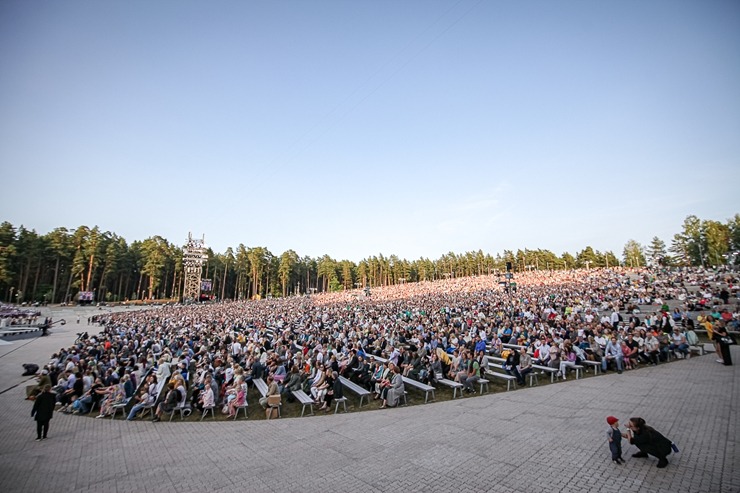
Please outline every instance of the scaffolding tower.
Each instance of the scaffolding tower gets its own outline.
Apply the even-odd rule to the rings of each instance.
[[[189,232],[187,242],[183,249],[184,286],[183,293],[183,302],[187,303],[200,301],[201,283],[203,265],[207,259],[206,248],[204,240],[204,236],[200,239],[194,239]]]

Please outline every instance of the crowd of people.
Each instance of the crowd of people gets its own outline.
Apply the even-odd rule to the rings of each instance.
[[[22,326],[35,324],[41,315],[40,311],[36,309],[20,308],[15,305],[11,305],[0,303],[0,327],[22,325]]]
[[[270,395],[292,400],[292,391],[302,390],[325,410],[342,395],[340,375],[370,390],[383,408],[397,406],[404,393],[403,376],[433,385],[442,378],[460,382],[467,393],[475,392],[473,385],[488,366],[489,356],[505,357],[504,369],[522,382],[534,363],[556,368],[561,379],[582,360],[599,361],[604,371],[629,369],[641,365],[656,365],[676,355],[689,356],[689,346],[696,343],[696,330],[706,330],[723,356],[719,335],[738,330],[737,278],[733,271],[619,269],[540,271],[516,274],[516,290],[503,290],[496,275],[406,284],[379,288],[265,300],[161,307],[152,310],[99,314],[90,321],[101,325],[102,331],[56,353],[43,369],[37,386],[28,387],[29,400],[50,384],[63,411],[84,414],[96,410],[98,418],[112,414],[119,405],[129,402],[127,419],[134,419],[145,409],[151,409],[154,421],[178,408],[219,409],[232,417],[246,403],[248,384],[258,379],[266,379],[268,390],[259,403],[267,409]]]

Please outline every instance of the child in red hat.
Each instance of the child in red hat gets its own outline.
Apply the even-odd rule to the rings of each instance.
[[[619,419],[613,416],[609,416],[605,419],[609,425],[608,431],[606,432],[610,450],[611,451],[612,459],[615,464],[620,465],[624,463],[622,456],[621,443],[622,436],[626,438],[626,434],[622,434],[619,429]]]

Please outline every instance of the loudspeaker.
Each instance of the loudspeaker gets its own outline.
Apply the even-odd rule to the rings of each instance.
[[[512,263],[507,261],[506,264],[506,269],[507,271],[511,271],[512,269]]]

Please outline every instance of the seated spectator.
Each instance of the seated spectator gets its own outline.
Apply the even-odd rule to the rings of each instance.
[[[503,365],[503,368],[507,374],[511,375],[516,377],[517,381],[520,385],[524,385],[524,379],[521,373],[521,351],[512,350],[508,352],[506,360]],[[531,367],[531,361],[530,364]]]
[[[274,379],[271,375],[267,377],[267,382],[268,389],[266,394],[264,397],[260,398],[259,402],[263,409],[267,409],[268,397],[270,396],[279,395],[279,392],[277,384]]]
[[[467,371],[465,377],[462,378],[460,383],[464,384],[463,385],[463,391],[470,393],[475,393],[474,384],[479,380],[480,376],[480,364],[477,359],[473,358],[474,359],[468,359],[467,366]]]
[[[332,401],[336,399],[343,399],[343,386],[336,373],[333,373],[333,379],[332,388],[328,391],[323,409],[325,412],[329,412]]]
[[[569,342],[565,342],[563,346],[558,375],[562,377],[563,380],[566,380],[566,373],[569,368],[575,368],[576,364],[576,354]]]
[[[228,417],[234,417],[238,408],[245,406],[246,400],[247,388],[242,376],[238,376],[235,380],[232,390],[228,394],[227,401]]]
[[[520,356],[519,369],[519,373],[520,377],[519,384],[523,386],[525,383],[525,377],[533,371],[533,366],[532,358],[527,351],[526,347],[522,347],[519,351]]]
[[[374,399],[378,399],[381,398],[382,390],[390,384],[389,375],[391,371],[389,364],[386,360],[381,366],[380,364],[373,378],[374,384],[374,392],[375,394]]]
[[[627,340],[623,342],[627,349],[626,353],[623,351],[625,362],[629,364],[630,369],[637,366],[639,359],[640,348],[641,346],[639,341],[635,338],[633,333],[631,331],[627,336]]]
[[[45,367],[38,376],[38,381],[36,385],[31,385],[26,387],[26,400],[34,400],[36,396],[40,394],[43,390],[46,385],[51,386],[51,380],[49,376],[49,372]]]
[[[150,406],[154,405],[157,395],[157,386],[155,374],[151,373],[146,378],[145,382],[139,393],[135,398],[136,404],[131,409],[127,417],[129,421],[133,420],[138,412]]]
[[[76,377],[72,385],[72,388],[68,389],[59,396],[59,401],[62,405],[60,412],[71,413],[72,409],[70,407],[73,402],[82,397],[84,385],[81,372],[77,372],[75,376]]]
[[[689,346],[684,335],[679,327],[675,327],[672,334],[671,338],[671,342],[669,346],[669,350],[674,352],[674,354],[683,354],[684,358],[689,356]]]
[[[160,421],[162,414],[166,413],[168,414],[174,412],[175,409],[180,398],[179,393],[175,387],[175,383],[171,380],[167,385],[168,390],[164,402],[162,402],[158,405],[152,420],[154,422]]]
[[[660,342],[655,336],[652,331],[648,331],[646,335],[643,350],[643,361],[652,365],[657,365],[659,360],[660,348]]]
[[[632,362],[630,358],[631,349],[629,347],[626,340],[622,340],[620,343],[623,359],[623,366],[625,370],[632,370]]]
[[[617,341],[616,336],[612,336],[606,347],[602,361],[602,370],[605,374],[608,370],[608,367],[610,363],[614,362],[617,368],[617,373],[622,374],[623,353],[620,345]]]
[[[380,408],[393,407],[397,406],[400,399],[404,396],[405,388],[402,376],[399,367],[393,366],[392,371],[393,375],[391,380],[388,384],[384,386],[381,398],[383,399]]]
[[[100,413],[96,418],[102,418],[112,414],[114,406],[124,403],[126,401],[124,385],[122,383],[118,383],[109,387],[105,397],[101,404]]]
[[[302,385],[302,381],[298,366],[294,365],[291,369],[286,380],[284,380],[283,384],[280,388],[280,394],[288,394],[294,391],[301,389]]]

